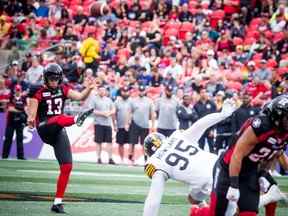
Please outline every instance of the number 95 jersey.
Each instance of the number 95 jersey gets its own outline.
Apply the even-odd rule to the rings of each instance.
[[[50,89],[44,86],[37,87],[31,88],[28,97],[36,99],[38,101],[37,120],[37,124],[50,118],[50,117],[58,115],[63,114],[65,100],[67,99],[68,92],[70,88],[66,85],[62,84],[58,88],[54,90],[50,90]]]
[[[181,134],[172,134],[163,144],[148,160],[145,166],[145,173],[151,178],[156,171],[160,170],[166,174],[168,179],[169,178],[189,184],[193,186],[194,185],[201,185],[212,182],[212,175],[213,167],[217,159],[217,155],[209,153],[204,151],[198,147],[198,143],[192,143],[185,139],[181,137]]]

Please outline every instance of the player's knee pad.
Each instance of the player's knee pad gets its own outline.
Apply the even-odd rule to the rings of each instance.
[[[60,166],[60,170],[62,174],[68,174],[69,175],[71,173],[73,165],[72,167],[72,163],[68,163],[66,164],[61,164]]]
[[[239,216],[257,216],[257,213],[255,212],[251,212],[247,211],[245,212],[241,212],[240,211]]]

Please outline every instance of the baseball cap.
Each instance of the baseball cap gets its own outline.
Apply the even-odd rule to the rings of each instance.
[[[21,85],[17,84],[15,87],[15,91],[21,91],[22,89]]]
[[[219,95],[224,97],[225,95],[224,91],[221,90],[217,92],[216,95]]]
[[[255,62],[253,61],[249,61],[247,65],[250,66],[255,66]]]
[[[13,60],[15,61],[12,61],[12,65],[19,65],[19,62],[17,60]]]
[[[268,62],[264,59],[263,59],[259,62],[262,64],[264,64]]]
[[[130,90],[128,86],[123,86],[121,89],[121,91],[128,92]]]
[[[139,85],[138,89],[140,90],[138,91],[145,91],[146,88],[145,85]]]
[[[168,91],[173,91],[173,86],[172,85],[168,85],[164,88]]]

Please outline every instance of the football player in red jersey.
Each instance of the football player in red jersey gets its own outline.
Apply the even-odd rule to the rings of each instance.
[[[72,157],[70,143],[64,127],[72,125],[76,123],[80,127],[84,121],[94,110],[89,110],[82,113],[77,117],[65,115],[63,114],[64,104],[67,98],[74,100],[83,100],[88,97],[89,94],[94,87],[91,81],[86,84],[86,88],[81,92],[74,91],[66,85],[62,84],[63,74],[62,68],[58,64],[52,63],[47,65],[44,71],[44,85],[30,90],[28,97],[28,108],[27,112],[28,116],[28,126],[32,128],[36,126],[39,135],[44,142],[51,145],[54,149],[54,152],[60,166],[60,172],[57,183],[56,195],[51,210],[56,213],[65,213],[64,210],[62,201],[67,184],[68,184],[70,173],[72,169]]]
[[[268,106],[264,107],[262,113],[246,121],[235,138],[231,146],[221,156],[216,163],[213,172],[213,190],[211,194],[210,212],[209,216],[221,216],[228,215],[228,211],[232,210],[229,215],[233,215],[237,207],[240,216],[256,216],[258,211],[259,198],[260,194],[260,186],[258,180],[261,173],[261,168],[279,156],[283,160],[288,159],[284,152],[288,142],[288,95],[281,95],[274,99]],[[277,206],[269,206],[274,208]]]

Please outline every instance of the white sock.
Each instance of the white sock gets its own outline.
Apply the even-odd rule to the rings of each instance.
[[[268,204],[269,202],[270,204],[271,199],[269,194],[262,194],[264,195],[260,195],[259,205],[259,209],[260,208]]]
[[[61,204],[62,202],[62,198],[55,198],[54,201],[54,205]]]

